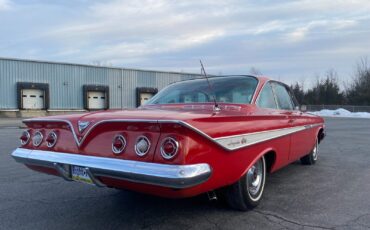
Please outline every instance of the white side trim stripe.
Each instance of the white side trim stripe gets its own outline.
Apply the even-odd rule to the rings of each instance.
[[[216,138],[215,141],[219,144],[225,148],[229,150],[234,150],[252,145],[262,142],[280,137],[287,135],[304,130],[307,128],[304,126],[296,126],[296,127],[280,129],[247,134],[228,137]]]

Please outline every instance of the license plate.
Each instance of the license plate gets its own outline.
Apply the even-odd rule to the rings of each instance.
[[[84,167],[76,166],[71,166],[71,171],[72,179],[75,181],[81,182],[89,184],[94,184],[93,182],[89,176],[85,168]]]

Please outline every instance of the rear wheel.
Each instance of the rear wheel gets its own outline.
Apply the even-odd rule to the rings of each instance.
[[[266,165],[264,155],[248,170],[246,174],[241,177],[239,181],[230,186],[226,188],[225,194],[227,203],[233,208],[239,210],[245,211],[253,208],[257,206],[261,200],[264,189],[266,177]]]
[[[316,142],[314,147],[311,152],[307,155],[303,157],[300,159],[302,164],[307,165],[311,165],[315,164],[318,158],[318,139],[316,139]]]

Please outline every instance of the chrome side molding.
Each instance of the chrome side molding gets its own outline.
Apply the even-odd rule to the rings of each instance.
[[[308,124],[310,125],[299,126],[295,126],[287,128],[277,129],[258,132],[243,134],[232,136],[222,137],[213,139],[220,145],[229,150],[235,150],[263,142],[281,137],[288,135],[315,127],[322,125],[323,124]]]

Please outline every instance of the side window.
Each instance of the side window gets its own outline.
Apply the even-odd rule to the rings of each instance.
[[[291,98],[294,110],[298,109],[298,111],[300,106],[292,90],[290,88],[289,90],[290,98]]]
[[[271,85],[269,82],[265,84],[265,85],[260,93],[259,98],[258,96],[257,106],[259,106],[261,108],[267,108],[276,109],[277,107],[272,89]]]
[[[285,110],[293,110],[294,107],[293,106],[292,100],[289,93],[286,88],[286,87],[278,83],[274,83],[274,89],[278,104],[279,108]]]

